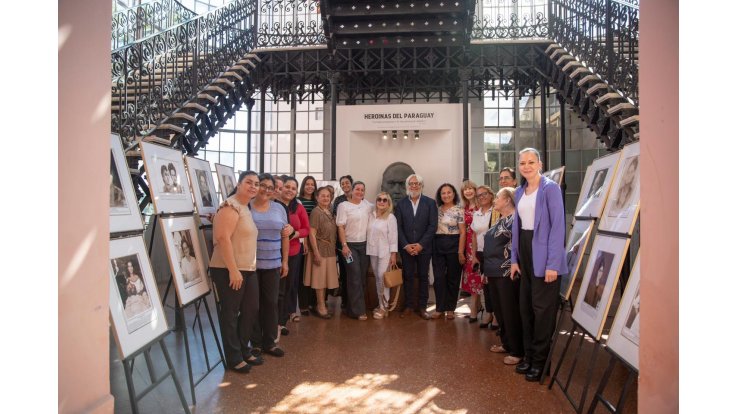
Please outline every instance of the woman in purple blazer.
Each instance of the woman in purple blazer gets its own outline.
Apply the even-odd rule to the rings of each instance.
[[[561,189],[557,183],[539,174],[543,167],[538,150],[531,148],[526,148],[519,152],[519,166],[518,171],[526,181],[516,190],[515,197],[517,206],[512,227],[511,278],[520,277],[520,309],[522,321],[525,352],[524,361],[515,368],[518,373],[525,374],[528,381],[538,381],[541,377],[544,364],[550,349],[558,306],[560,282],[559,276],[568,272],[565,257],[565,217]]]

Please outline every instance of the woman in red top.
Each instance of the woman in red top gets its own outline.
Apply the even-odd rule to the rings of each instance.
[[[478,209],[476,194],[477,185],[472,180],[465,180],[461,186],[460,193],[464,208],[464,217],[466,228],[466,246],[465,251],[466,255],[461,282],[461,289],[471,294],[470,309],[470,321],[477,321],[477,317],[479,302],[479,296],[483,291],[483,286],[480,271],[473,270],[473,258],[475,258],[475,253],[472,246],[473,235],[473,231],[471,227],[474,212]]]
[[[302,278],[303,266],[303,253],[301,240],[309,236],[310,228],[309,219],[305,207],[296,199],[298,183],[294,177],[286,177],[284,181],[282,193],[282,202],[287,205],[289,216],[289,223],[295,231],[290,235],[289,254],[289,272],[286,278],[280,279],[279,294],[279,324],[282,335],[288,335],[288,331],[285,327],[288,319],[297,317],[296,308],[299,283]]]

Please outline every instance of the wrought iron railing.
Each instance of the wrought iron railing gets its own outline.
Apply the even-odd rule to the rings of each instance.
[[[258,48],[325,45],[327,41],[323,29],[319,0],[259,0],[259,9]]]
[[[256,2],[251,0],[234,0],[226,5],[196,18],[135,42],[123,48],[113,51],[111,55],[112,71],[112,129],[131,145],[135,137],[148,135],[164,120],[180,107],[192,99],[220,74],[255,48],[255,32]]]
[[[154,2],[147,3],[115,13],[112,17],[112,28],[111,49],[115,50],[143,38],[162,31],[195,18],[197,14],[175,0],[158,0]]]
[[[471,38],[475,40],[504,40],[527,39],[548,39],[548,0],[478,0],[476,7],[474,23]]]
[[[551,14],[550,23],[552,39],[557,42],[626,97],[638,106],[639,102],[638,89],[639,0],[551,0]]]

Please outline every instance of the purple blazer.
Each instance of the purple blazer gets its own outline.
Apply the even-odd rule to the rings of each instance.
[[[546,270],[556,270],[559,276],[568,273],[565,250],[565,216],[561,189],[558,184],[542,175],[536,199],[534,231],[532,246],[534,277],[544,277]],[[511,263],[519,263],[519,238],[521,227],[521,223],[517,210],[514,214],[512,230],[512,242]],[[526,186],[516,189],[515,198],[517,206]]]

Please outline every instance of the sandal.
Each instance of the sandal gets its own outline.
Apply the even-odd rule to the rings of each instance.
[[[508,351],[502,346],[504,345],[493,345],[490,349],[491,352],[496,353],[508,353]]]
[[[292,313],[290,316],[290,321],[295,322],[300,322],[300,315],[296,313]]]

